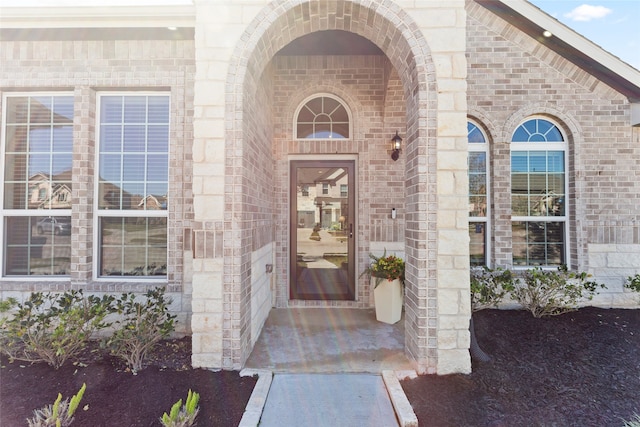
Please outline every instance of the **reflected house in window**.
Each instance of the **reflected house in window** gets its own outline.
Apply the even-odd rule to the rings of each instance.
[[[125,209],[148,210],[167,210],[167,195],[155,195],[151,194],[145,196],[137,194],[132,194],[113,184],[105,183],[103,186],[104,192],[103,203],[106,209]]]
[[[43,173],[37,173],[29,178],[29,209],[71,209],[71,171],[66,171],[50,177]]]
[[[105,209],[136,209],[137,204],[135,201],[136,199],[140,200],[141,196],[136,197],[128,192],[123,190],[119,187],[105,181],[101,187],[102,192],[101,203]]]
[[[160,196],[148,195],[143,197],[137,205],[138,209],[155,210],[167,210],[167,196]]]
[[[346,220],[339,221],[346,214],[347,192],[347,172],[341,168],[330,168],[326,170],[309,168],[306,176],[304,172],[298,172],[303,176],[298,177],[305,183],[299,183],[298,190],[299,203],[298,216],[298,228],[311,228],[319,224],[321,228],[329,230],[341,230]]]

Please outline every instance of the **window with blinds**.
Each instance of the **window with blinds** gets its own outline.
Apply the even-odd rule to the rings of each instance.
[[[3,262],[3,276],[37,276],[54,275],[63,276],[69,274],[71,250],[71,208],[74,99],[71,94],[30,94],[10,94],[4,97],[3,149],[4,163],[2,192]]]
[[[567,143],[559,127],[548,119],[534,117],[521,124],[514,132],[511,143],[511,193],[512,215],[513,266],[559,266],[567,263],[567,199],[568,189],[566,176],[567,164]]]
[[[468,120],[467,124],[468,138],[468,169],[469,181],[468,204],[469,208],[470,265],[475,266],[484,266],[488,264],[487,252],[489,231],[488,213],[490,205],[488,202],[489,182],[488,140],[480,126],[474,122]]]
[[[99,94],[98,115],[99,119],[98,134],[98,160],[97,211],[99,236],[98,243],[99,262],[97,268],[97,277],[130,276],[157,277],[166,276],[167,262],[167,225],[168,189],[170,97],[166,94],[143,94],[137,93],[116,94]]]

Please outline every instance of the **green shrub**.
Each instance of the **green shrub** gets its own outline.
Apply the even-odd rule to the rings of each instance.
[[[182,399],[181,399],[173,405],[169,415],[165,412],[160,420],[164,427],[187,427],[192,426],[199,411],[198,403],[199,399],[199,394],[190,390],[189,389],[187,398],[184,405],[182,405]]]
[[[591,300],[596,293],[598,287],[605,288],[605,286],[592,281],[585,280],[590,276],[585,272],[577,273],[567,271],[566,265],[554,270],[544,270],[538,267],[524,271],[523,283],[517,285],[511,293],[512,297],[537,318],[545,316],[562,314],[576,309],[579,301],[584,298]]]
[[[0,300],[0,345],[4,347],[4,342],[2,338],[4,334],[5,327],[5,323],[12,317],[9,313],[12,309],[18,305],[18,301],[12,297],[5,300]],[[0,353],[3,351],[0,347]]]
[[[3,308],[12,307],[16,311],[0,323],[0,351],[12,359],[33,362],[45,362],[57,369],[68,359],[77,356],[84,348],[94,332],[108,326],[104,321],[109,311],[114,297],[106,296],[100,298],[96,296],[85,297],[80,289],[61,293],[50,293],[34,292],[22,305],[14,300],[8,304],[5,303]]]
[[[62,402],[62,396],[59,392],[57,399],[52,405],[48,405],[40,409],[34,410],[34,417],[27,419],[28,427],[67,427],[73,422],[75,413],[86,389],[86,384],[83,385],[76,395],[73,396],[70,401],[66,399]]]
[[[636,274],[635,276],[629,276],[626,281],[624,285],[624,287],[636,292],[640,292],[640,274]]]
[[[175,316],[169,313],[170,299],[165,299],[164,288],[160,287],[148,291],[144,302],[138,301],[133,293],[126,293],[116,300],[114,306],[117,313],[123,317],[114,322],[115,328],[114,334],[105,341],[112,354],[124,360],[129,368],[134,372],[142,369],[144,360],[148,352],[161,340],[168,337],[175,327]]]
[[[14,298],[11,297],[5,300],[0,300],[0,313],[4,313],[11,310],[14,307],[18,305],[18,301]]]
[[[496,307],[509,292],[513,291],[514,287],[514,278],[512,272],[501,268],[491,269],[486,266],[481,268],[472,268],[470,275],[471,303],[473,312],[490,307]]]

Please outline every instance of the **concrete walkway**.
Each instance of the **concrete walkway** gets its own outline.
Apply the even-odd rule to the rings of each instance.
[[[303,308],[298,309],[273,309],[241,375],[259,375],[259,379],[250,400],[240,426],[245,427],[263,426],[270,427],[306,426],[313,427],[370,426],[374,427],[417,426],[417,419],[397,379],[416,375],[404,353],[404,334],[403,319],[394,326],[375,321],[373,310],[334,308]]]
[[[399,382],[400,378],[415,377],[415,372],[402,372],[384,371],[381,375],[365,374],[273,374],[269,371],[242,370],[241,375],[259,375],[258,381],[249,401],[239,427],[287,427],[291,426],[320,427],[349,427],[353,426],[374,427],[418,427],[418,420]]]
[[[275,374],[260,422],[261,427],[303,426],[312,427],[330,426],[335,427],[351,427],[355,426],[384,427],[398,426],[395,414],[381,376],[357,374]]]

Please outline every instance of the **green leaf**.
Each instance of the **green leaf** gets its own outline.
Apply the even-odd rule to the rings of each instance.
[[[62,394],[58,392],[58,396],[54,403],[52,407],[52,419],[58,419],[58,414],[60,403],[62,399]]]
[[[83,385],[77,393],[71,398],[67,414],[68,414],[69,417],[72,417],[80,403],[83,397],[84,393],[86,389],[86,383],[83,383]]]
[[[170,413],[170,417],[172,421],[178,420],[177,419],[178,415],[182,405],[182,399],[181,399],[175,403],[172,407]]]
[[[199,398],[200,397],[198,393],[194,392],[193,393],[191,389],[190,391],[189,389],[187,398],[185,404],[187,414],[193,414],[195,411],[198,404]]]

